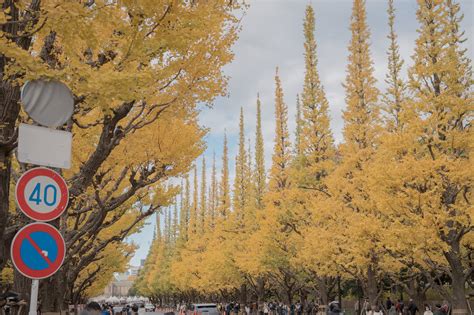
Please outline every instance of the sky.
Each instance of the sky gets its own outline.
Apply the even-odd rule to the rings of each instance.
[[[226,130],[229,142],[230,171],[233,172],[237,150],[239,114],[241,106],[244,110],[246,138],[254,145],[256,118],[256,99],[258,92],[262,103],[262,126],[265,146],[266,168],[270,167],[273,148],[274,122],[274,81],[275,69],[278,65],[289,116],[289,129],[294,136],[296,107],[296,95],[302,91],[304,78],[304,50],[303,21],[306,5],[311,4],[315,10],[317,51],[319,62],[318,68],[330,107],[331,127],[337,142],[341,142],[343,125],[342,111],[345,107],[343,83],[345,78],[348,52],[347,48],[350,38],[349,24],[352,7],[352,0],[250,0],[250,6],[242,16],[240,36],[233,48],[235,55],[233,62],[222,69],[229,78],[228,97],[217,97],[212,108],[203,107],[200,117],[201,124],[210,129],[206,137],[207,149],[204,155],[208,166],[207,174],[209,174],[214,152],[217,157],[216,165],[220,171],[223,139]],[[385,91],[385,76],[387,69],[387,57],[386,52],[388,47],[387,0],[367,0],[366,5],[368,22],[371,32],[371,52],[378,89]],[[405,61],[403,72],[412,64],[411,60],[417,36],[416,0],[395,0],[396,18],[395,24],[401,55]],[[130,263],[137,266],[146,256],[152,240],[156,219],[151,217],[142,231],[128,239],[140,246]],[[471,60],[474,59],[474,0],[461,0],[461,9],[465,16],[462,25],[467,41],[465,45]],[[203,162],[199,158],[198,166]]]

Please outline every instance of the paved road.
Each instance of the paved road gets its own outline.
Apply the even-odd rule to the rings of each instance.
[[[138,315],[165,315],[163,314],[167,312],[162,311],[152,312],[145,312],[145,309],[139,309],[138,313],[140,314]]]

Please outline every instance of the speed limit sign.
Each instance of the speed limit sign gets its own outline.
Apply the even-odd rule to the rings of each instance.
[[[44,222],[53,220],[59,217],[65,210],[67,206],[69,197],[68,189],[65,181],[60,175],[51,169],[39,167],[30,170],[24,173],[17,182],[16,189],[16,201],[18,206],[25,215],[34,220]]]

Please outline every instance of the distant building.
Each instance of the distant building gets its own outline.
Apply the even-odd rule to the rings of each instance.
[[[126,272],[120,273],[114,273],[114,279],[108,284],[104,290],[104,295],[109,297],[111,296],[124,297],[128,296],[128,292],[132,287],[134,282],[137,277],[140,270],[143,266],[142,262],[140,266],[131,266]]]

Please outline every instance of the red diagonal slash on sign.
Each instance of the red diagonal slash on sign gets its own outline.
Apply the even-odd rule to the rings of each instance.
[[[26,238],[37,252],[48,264],[50,267],[53,263],[50,260],[43,252],[41,249],[34,241],[29,234],[28,236],[27,234]]]

